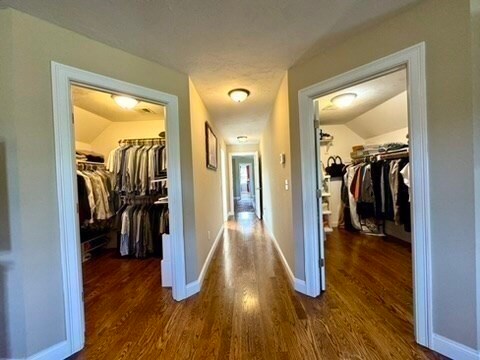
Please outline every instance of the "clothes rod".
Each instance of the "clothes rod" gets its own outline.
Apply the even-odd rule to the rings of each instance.
[[[363,162],[369,162],[377,160],[388,160],[404,158],[408,158],[409,156],[409,150],[401,152],[383,153],[372,154],[370,155],[355,159],[352,159],[352,163],[357,164]]]
[[[163,138],[131,138],[129,139],[120,139],[119,141],[120,145],[121,143],[138,142],[165,142],[165,139]]]
[[[105,165],[104,163],[96,162],[89,161],[77,160],[77,164],[81,164],[94,165],[104,166]]]

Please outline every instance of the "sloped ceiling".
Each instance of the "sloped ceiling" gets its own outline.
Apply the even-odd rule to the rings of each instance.
[[[393,72],[370,80],[335,92],[316,99],[316,112],[321,124],[330,125],[345,125],[361,137],[365,139],[381,135],[404,128],[408,126],[408,109],[406,69],[400,69]],[[331,103],[331,99],[336,96],[345,93],[355,93],[357,97],[350,106],[343,108],[337,108]]]
[[[281,0],[224,0],[168,0],[162,1],[140,0],[135,1],[125,0],[0,0],[0,5],[8,5],[115,47],[179,70],[190,75],[198,91],[219,129],[229,143],[235,143],[237,135],[247,134],[254,142],[258,140],[272,108],[276,93],[286,70],[305,54],[315,53],[323,49],[325,44],[333,44],[360,27],[376,21],[418,1],[414,0],[305,0],[301,1]],[[252,92],[250,98],[242,104],[235,104],[227,97],[227,92],[236,87],[246,87]]]
[[[75,139],[79,141],[90,144],[104,131],[111,125],[117,123],[147,121],[164,121],[164,106],[141,101],[134,109],[130,110],[124,109],[117,105],[111,97],[110,93],[82,87],[74,85],[72,88],[72,99],[74,106]]]
[[[343,89],[327,95],[323,96],[316,100],[316,109],[321,123],[330,125],[335,124],[344,124],[356,118],[362,114],[367,112],[388,100],[401,93],[406,91],[407,82],[405,69],[400,70],[344,89]],[[349,107],[338,109],[331,103],[331,99],[343,93],[354,93],[358,96]]]
[[[110,93],[82,87],[78,86],[72,86],[72,96],[75,106],[109,120],[113,122],[148,121],[163,121],[165,118],[165,110],[164,106],[143,101],[140,101],[134,109],[130,110],[124,109],[117,105],[112,98]]]
[[[396,130],[402,129],[408,126],[408,112],[407,93],[403,92],[345,124],[349,128],[363,138],[366,139],[392,132]]]
[[[74,105],[74,117],[77,121],[74,121],[75,133],[75,137],[76,141],[80,141],[89,144],[103,132],[112,122],[91,112],[85,110]]]

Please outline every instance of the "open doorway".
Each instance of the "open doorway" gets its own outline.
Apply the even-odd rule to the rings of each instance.
[[[406,326],[395,329],[402,338],[414,338],[414,298],[411,220],[416,209],[411,206],[411,179],[413,175],[410,166],[407,70],[402,67],[316,98],[315,103],[317,123],[316,138],[318,186],[320,193],[318,200],[318,210],[322,220],[319,225],[320,239],[320,257],[325,260],[321,269],[322,291],[331,289],[352,297],[370,319],[379,313],[391,323],[402,322]],[[389,312],[390,307],[399,310],[394,315]]]
[[[303,221],[305,236],[305,266],[307,293],[312,296],[318,296],[325,288],[327,295],[330,282],[324,268],[329,261],[324,250],[326,233],[332,230],[334,223],[329,217],[332,213],[330,201],[321,199],[331,196],[331,191],[335,191],[331,184],[331,178],[338,176],[344,178],[339,158],[336,165],[330,160],[330,168],[340,168],[340,175],[336,169],[326,176],[321,165],[321,154],[328,146],[332,147],[335,137],[320,130],[322,126],[322,118],[319,113],[319,107],[327,113],[330,105],[340,108],[352,103],[358,98],[358,94],[351,94],[347,89],[404,69],[406,73],[406,85],[408,124],[408,146],[403,149],[386,148],[392,151],[401,151],[402,155],[380,153],[386,149],[375,148],[365,142],[349,150],[348,159],[354,163],[360,160],[355,157],[363,154],[369,157],[366,162],[378,160],[395,162],[393,180],[400,182],[399,172],[400,162],[408,159],[409,164],[411,195],[406,197],[411,204],[411,246],[408,257],[413,281],[411,296],[406,296],[412,304],[410,313],[403,312],[402,316],[411,316],[410,332],[414,332],[416,342],[427,347],[431,346],[432,337],[431,288],[431,271],[429,185],[426,115],[425,60],[425,45],[422,43],[378,60],[305,89],[299,91],[303,202]],[[366,221],[366,211],[375,214],[386,203],[380,194],[380,208],[375,201],[369,206],[359,202],[360,191],[365,189],[355,181],[355,186],[344,191],[345,204],[356,205],[350,203],[349,194],[354,195],[359,211],[344,211],[344,216],[363,213],[363,219],[351,219],[361,230],[384,243],[382,233],[386,231],[398,238],[401,234],[393,234],[386,223],[390,219],[385,218],[383,223]],[[384,126],[394,114],[384,113],[377,124],[378,128]],[[374,263],[360,268],[364,275],[370,266],[378,265],[378,260],[385,257],[384,252],[380,251]],[[323,96],[328,96],[329,105],[315,107]],[[364,166],[361,173],[363,180],[372,175]],[[351,236],[348,245],[361,243],[362,240],[355,242],[355,236]],[[349,256],[362,256],[353,250]],[[408,283],[408,271],[404,271],[403,275]],[[398,200],[392,199],[394,206],[398,206]],[[387,133],[372,134],[384,137]],[[384,284],[377,290],[384,291]],[[400,215],[394,213],[394,220]],[[397,271],[402,272],[400,268],[396,266]],[[316,135],[311,135],[314,128]],[[356,171],[353,175],[361,176]],[[349,95],[335,98],[338,95]],[[357,117],[364,115],[362,111]],[[402,133],[406,129],[399,128]],[[384,177],[390,175],[385,172]],[[372,193],[371,188],[367,193]]]
[[[231,213],[237,214],[252,214],[260,219],[262,218],[261,207],[261,199],[260,168],[258,152],[247,153],[229,153],[230,175],[230,195]]]
[[[185,278],[185,266],[180,158],[180,139],[177,97],[164,93],[52,62],[52,70],[58,205],[60,225],[61,257],[63,268],[65,323],[67,331],[66,353],[72,354],[82,349],[85,343],[85,318],[83,274],[86,270],[82,265],[94,265],[95,255],[90,252],[110,247],[115,255],[109,262],[98,266],[115,268],[121,276],[119,269],[128,270],[123,261],[138,262],[139,269],[153,258],[147,267],[153,290],[162,292],[169,299],[182,300],[187,296]],[[111,307],[113,312],[120,307],[118,301],[141,299],[135,295],[135,281],[127,281],[143,274],[141,270],[132,274],[124,274],[119,286],[126,291],[131,287],[131,297],[125,294],[111,298],[103,292],[116,289],[110,285],[93,292],[88,300]],[[165,243],[171,262],[160,270],[160,251],[166,258]],[[132,149],[137,146],[139,151],[126,162],[127,157],[119,154],[127,148]],[[170,275],[172,291],[161,289],[165,275]],[[91,276],[101,280],[109,271],[93,269]],[[125,116],[120,108],[136,108]],[[86,121],[75,129],[74,123],[82,118]],[[155,228],[156,232],[144,231],[148,228]],[[126,213],[128,208],[133,209],[133,214]],[[139,118],[152,115],[155,119]],[[137,131],[150,131],[140,135]],[[123,170],[110,172],[111,168]],[[124,94],[127,98],[115,98]],[[132,222],[123,222],[125,217]],[[166,233],[170,240],[165,242]],[[111,262],[121,261],[115,265]]]
[[[116,94],[106,90],[87,87],[77,84],[71,84],[72,109],[74,121],[75,157],[79,224],[85,312],[85,334],[87,342],[97,342],[100,338],[96,331],[102,321],[98,315],[107,313],[120,319],[124,313],[117,313],[115,309],[122,308],[129,312],[146,303],[140,299],[133,301],[140,289],[132,284],[142,284],[142,289],[148,288],[149,295],[158,298],[168,293],[162,286],[171,286],[171,261],[168,250],[170,241],[168,195],[168,167],[166,141],[165,106],[145,100]]]

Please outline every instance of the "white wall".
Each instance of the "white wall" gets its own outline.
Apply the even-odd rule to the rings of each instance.
[[[327,153],[327,147],[322,145],[321,150],[321,159],[323,163],[327,166],[327,161],[329,156],[334,156],[339,155],[342,159],[344,163],[350,162],[350,154],[352,150],[352,146],[357,145],[363,145],[365,142],[364,138],[363,138],[357,134],[345,125],[321,125],[321,129],[326,133],[333,135],[334,139]]]
[[[380,135],[366,139],[364,144],[383,144],[387,143],[394,142],[408,143],[408,140],[406,136],[408,133],[408,127],[406,127],[399,130],[397,130]]]

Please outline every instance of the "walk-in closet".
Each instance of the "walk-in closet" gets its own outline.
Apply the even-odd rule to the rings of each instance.
[[[168,260],[169,247],[168,168],[165,117],[165,107],[143,100],[77,85],[72,85],[72,96],[75,146],[76,175],[78,191],[78,209],[85,303],[87,335],[99,329],[99,314],[106,313],[114,314],[127,301],[142,304],[137,295],[151,286],[150,292],[162,292],[162,285],[168,285],[170,272],[162,272],[161,268]],[[123,314],[118,313],[119,320]]]
[[[348,287],[351,295],[351,306],[361,306],[364,312],[390,311],[395,308],[402,313],[405,321],[413,322],[412,257],[411,250],[412,238],[411,173],[410,166],[408,106],[406,68],[400,68],[316,99],[315,104],[319,129],[317,133],[317,161],[319,168],[319,204],[323,218],[322,237],[325,253],[327,288]]]

